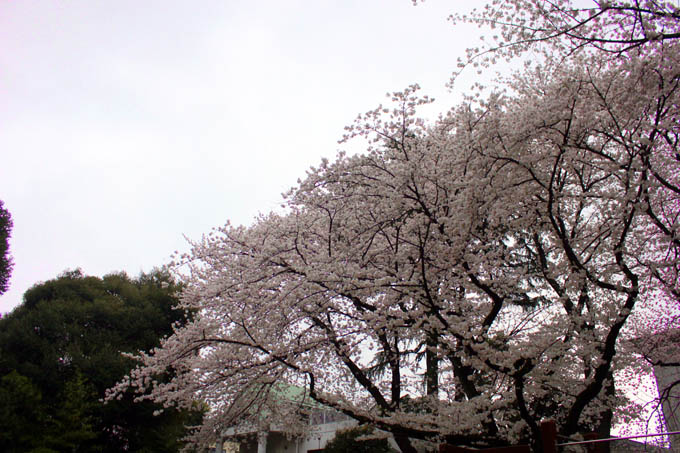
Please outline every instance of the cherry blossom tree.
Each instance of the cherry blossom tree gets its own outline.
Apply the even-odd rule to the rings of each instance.
[[[193,321],[178,329],[157,350],[140,354],[141,365],[115,389],[138,387],[142,397],[186,408],[201,398],[211,409],[195,439],[207,443],[228,428],[265,429],[271,424],[287,425],[293,434],[303,432],[306,400],[312,400],[393,434],[402,452],[413,452],[412,438],[479,447],[529,442],[535,451],[541,451],[539,422],[546,417],[555,418],[560,436],[609,427],[613,409],[627,406],[613,386],[613,373],[635,364],[624,342],[624,327],[640,303],[661,293],[678,302],[678,104],[677,44],[665,27],[656,28],[670,37],[612,49],[602,40],[573,41],[575,31],[541,35],[540,43],[575,43],[569,58],[550,58],[504,82],[490,96],[472,96],[431,124],[417,117],[418,107],[430,101],[413,87],[393,95],[392,104],[361,115],[347,130],[346,140],[362,138],[369,144],[365,153],[323,161],[286,194],[283,211],[260,217],[249,227],[225,225],[192,245],[192,251],[177,261],[187,269],[181,307],[196,313]],[[515,22],[523,20],[519,8],[526,5],[535,28],[561,12],[541,6],[569,7],[569,2],[513,1],[505,8],[497,1],[478,20]],[[599,22],[576,16],[578,36],[617,37],[610,27],[627,8],[600,4]],[[297,385],[306,391],[282,401],[281,386]],[[508,32],[504,40],[526,42],[528,38]],[[494,7],[510,16],[494,16]],[[635,21],[622,25],[637,31]],[[587,44],[591,51],[576,51]]]
[[[635,314],[631,328],[636,339],[630,344],[647,363],[656,367],[676,366],[680,343],[673,340],[680,325],[680,299],[677,291],[678,273],[676,264],[677,242],[678,189],[677,116],[673,102],[677,81],[677,40],[680,36],[680,5],[673,1],[607,1],[577,2],[558,0],[495,2],[486,6],[483,11],[450,18],[455,21],[471,22],[494,29],[492,43],[479,47],[468,49],[467,61],[458,62],[462,68],[471,63],[477,66],[487,66],[501,56],[509,59],[531,51],[551,61],[569,59],[573,54],[586,53],[599,62],[607,61],[632,75],[656,73],[649,79],[651,84],[643,88],[649,93],[657,96],[657,109],[649,108],[650,122],[640,140],[642,146],[653,146],[660,153],[651,153],[646,162],[653,180],[656,202],[646,201],[647,214],[658,229],[672,245],[662,249],[651,269],[658,290],[644,300],[644,309]],[[673,388],[660,388],[660,400],[655,403],[659,408]],[[646,67],[641,72],[633,68],[641,64]]]
[[[468,49],[467,58],[471,60],[481,57],[486,63],[498,57],[513,57],[532,49],[549,50],[550,54],[561,53],[562,57],[584,50],[598,53],[600,59],[610,56],[629,58],[632,50],[638,51],[680,38],[680,6],[675,1],[661,0],[589,0],[585,1],[563,0],[513,0],[507,1],[495,0],[486,4],[481,11],[476,9],[468,14],[458,14],[450,17],[451,21],[472,23],[488,27],[493,31],[487,44]]]

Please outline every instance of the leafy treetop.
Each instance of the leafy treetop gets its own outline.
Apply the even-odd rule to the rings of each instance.
[[[134,365],[133,360],[121,354],[151,349],[159,344],[160,339],[171,334],[173,324],[185,322],[185,313],[172,308],[177,302],[176,295],[180,287],[168,274],[158,271],[133,279],[122,273],[108,275],[102,278],[87,276],[77,270],[66,272],[57,278],[34,286],[25,293],[24,302],[0,320],[0,399],[3,412],[0,423],[0,449],[8,452],[43,451],[113,452],[128,451],[176,451],[182,446],[181,439],[187,434],[183,424],[195,421],[186,413],[170,410],[158,418],[152,415],[163,408],[155,404],[134,404],[132,394],[123,394],[121,398],[106,405],[102,403],[106,389],[122,378]]]

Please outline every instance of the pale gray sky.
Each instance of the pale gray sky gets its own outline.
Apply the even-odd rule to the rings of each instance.
[[[434,111],[445,111],[458,98],[444,87],[465,47],[478,43],[475,28],[453,26],[445,19],[455,9],[462,11],[484,3],[430,0],[414,8],[410,0],[199,0],[0,0],[0,198],[14,218],[11,248],[15,263],[10,292],[0,297],[0,312],[6,312],[21,302],[23,292],[37,282],[50,279],[66,269],[81,267],[86,274],[99,275],[122,269],[133,275],[166,263],[174,250],[188,250],[183,234],[193,239],[226,222],[249,224],[258,212],[268,212],[280,203],[280,195],[323,157],[333,158],[340,147],[337,141],[356,115],[387,101],[384,94],[419,82],[424,92],[439,99]]]

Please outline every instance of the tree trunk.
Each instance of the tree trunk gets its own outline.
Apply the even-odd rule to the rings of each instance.
[[[413,446],[410,439],[407,436],[394,434],[394,438],[397,445],[402,452],[403,453],[417,453],[417,450]]]
[[[438,395],[438,384],[439,364],[439,360],[437,356],[438,338],[438,333],[431,333],[427,335],[426,344],[426,362],[425,381],[426,393],[428,396],[432,396],[436,399]]]
[[[607,438],[611,437],[611,430],[613,419],[613,413],[612,409],[608,408],[600,415],[600,420],[596,430],[599,438]],[[605,393],[607,397],[613,397],[615,394],[615,385],[613,375],[610,370],[608,377],[608,382],[605,388]],[[610,442],[602,442],[600,448],[601,453],[610,453]]]

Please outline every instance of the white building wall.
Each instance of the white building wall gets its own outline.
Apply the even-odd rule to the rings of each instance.
[[[307,453],[308,451],[321,449],[325,447],[326,443],[334,437],[336,432],[341,429],[346,429],[356,425],[356,422],[352,420],[344,420],[344,421],[311,426],[308,434],[302,438],[289,438],[282,432],[284,427],[278,427],[274,426],[266,435],[256,435],[252,433],[241,441],[238,453]]]
[[[321,449],[325,447],[326,443],[335,437],[335,433],[339,430],[348,428],[357,425],[356,421],[350,420],[345,421],[316,425],[312,428],[307,436],[301,440],[300,445],[301,449],[297,453],[305,453],[310,450]],[[286,452],[271,452],[274,453],[288,453]]]

